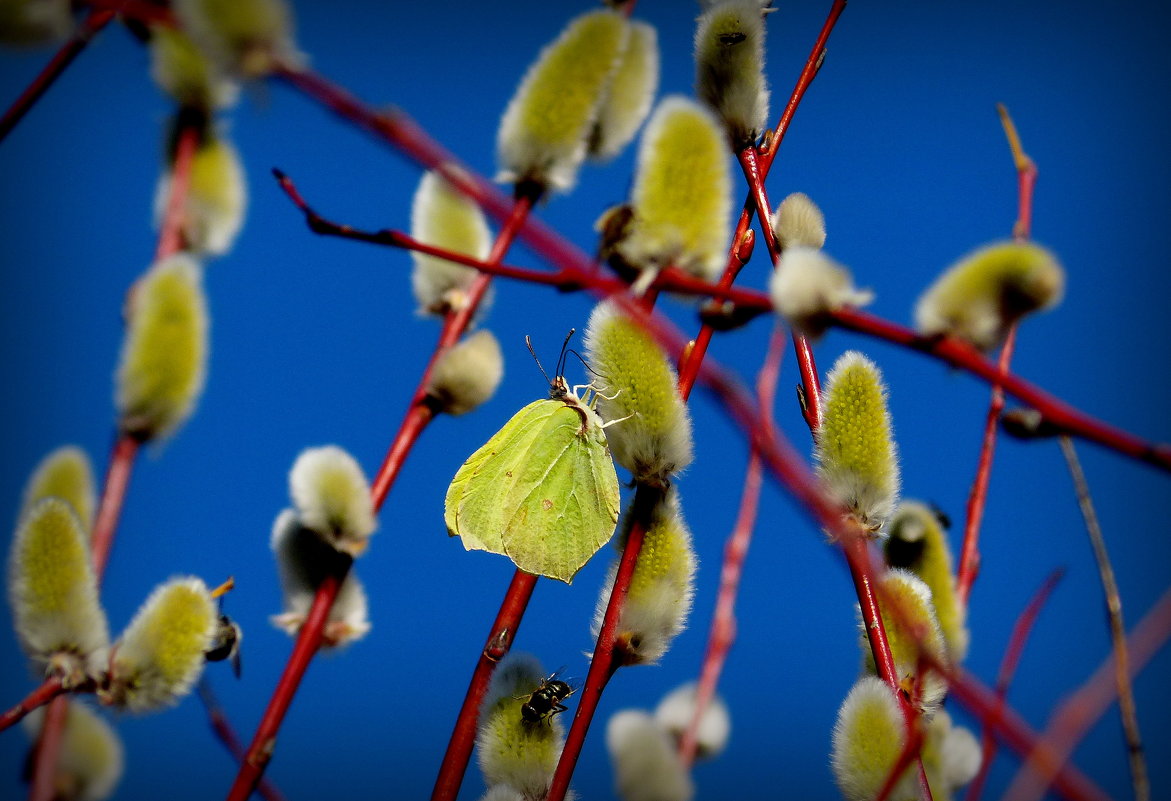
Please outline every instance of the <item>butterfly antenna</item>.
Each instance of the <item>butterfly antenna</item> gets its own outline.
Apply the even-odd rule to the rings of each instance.
[[[594,370],[578,352],[570,348],[567,353],[577,357],[587,372],[598,378],[604,379],[606,377]]]
[[[557,370],[556,372],[558,376],[563,376],[568,351],[569,352],[573,352],[568,350],[568,342],[575,332],[576,328],[571,328],[568,333],[563,343],[557,364]]]
[[[529,351],[547,383],[551,385],[552,383],[537,356],[531,342],[531,338],[529,335],[525,335],[525,339],[526,345]]]

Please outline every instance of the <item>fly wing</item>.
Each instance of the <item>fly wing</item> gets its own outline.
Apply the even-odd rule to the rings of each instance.
[[[534,448],[539,451],[543,446],[541,441],[547,419],[562,406],[559,402],[546,399],[533,402],[521,409],[486,443],[469,457],[457,472],[448,489],[445,500],[445,522],[450,536],[460,536],[465,548],[504,554],[502,535],[506,522],[515,514],[515,489],[524,472],[524,466],[532,461]]]
[[[515,498],[508,505],[516,510],[505,525],[503,536],[504,551],[520,569],[569,583],[577,572],[612,536],[618,517],[618,483],[603,432],[594,424],[583,430],[580,412],[562,404],[545,422],[533,458],[525,465],[522,479],[514,487]]]

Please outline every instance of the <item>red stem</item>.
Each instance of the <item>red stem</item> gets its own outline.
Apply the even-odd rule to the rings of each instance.
[[[478,725],[479,710],[496,665],[510,649],[537,581],[537,576],[517,569],[508,588],[485,645],[480,654],[441,765],[431,797],[432,801],[455,801],[474,747]]]
[[[1049,422],[1067,432],[1171,472],[1171,444],[1150,444],[1128,433],[1095,420],[1014,375],[1001,376],[997,368],[971,346],[953,339],[921,336],[911,330],[857,310],[843,309],[826,315],[838,326],[934,356],[950,365],[976,375],[991,384],[1001,380],[1007,392],[1042,413]],[[511,202],[485,179],[476,174],[438,144],[403,113],[397,110],[381,114],[369,109],[344,90],[316,74],[287,67],[277,73],[279,77],[355,125],[367,131],[428,168],[438,171],[455,189],[476,202],[490,215],[505,220],[511,212]],[[520,229],[520,236],[538,254],[592,290],[597,282],[593,262],[585,253],[539,221],[529,217]],[[619,297],[618,306],[646,329],[676,358],[688,343],[658,318],[650,317]],[[766,294],[742,289],[736,296],[746,309],[772,309]],[[713,384],[725,384],[726,378],[716,378],[719,368],[705,364],[698,369]],[[606,295],[608,290],[596,290],[597,294]]]
[[[324,628],[333,604],[352,563],[351,559],[339,557],[336,567],[319,586],[311,609],[300,631],[284,671],[275,689],[228,796],[228,801],[246,801],[255,789],[271,758],[280,726],[312,658],[320,647]],[[459,310],[448,314],[431,359],[420,380],[405,418],[371,486],[372,502],[375,512],[379,511],[415,442],[435,413],[426,401],[430,375],[439,357],[456,342],[468,326],[491,280],[490,275],[478,275],[469,289],[467,303]],[[507,251],[537,198],[523,194],[517,200],[489,255],[489,262],[498,264]]]
[[[66,692],[59,678],[54,677],[47,679],[18,703],[0,715],[0,731],[7,729],[21,720],[33,710],[48,703],[57,697]]]
[[[1033,743],[1031,750],[1023,751],[1028,757],[1004,797],[1008,801],[1029,801],[1040,798],[1050,784],[1060,790],[1060,771],[1084,735],[1116,700],[1118,691],[1116,679],[1115,656],[1113,651],[1086,682],[1061,705],[1051,717],[1042,739]],[[1129,657],[1129,675],[1132,680],[1171,637],[1171,589],[1167,589],[1127,638]]]
[[[621,557],[588,672],[566,740],[551,781],[546,801],[563,801],[588,731],[607,683],[621,665],[616,647],[618,627],[628,591],[636,566],[650,515],[661,496],[661,490],[643,485],[637,485],[630,512],[633,520]]]
[[[168,198],[156,251],[156,260],[162,260],[182,250],[184,246],[183,228],[185,220],[185,210],[194,158],[199,145],[200,132],[197,127],[189,121],[184,123],[178,133],[172,165]]]
[[[120,433],[112,448],[102,493],[91,537],[91,556],[99,584],[105,571],[136,456],[141,446],[141,440],[127,433]]]
[[[689,770],[695,759],[699,725],[714,695],[728,653],[735,639],[737,624],[735,614],[735,604],[745,563],[756,522],[763,472],[759,453],[753,451],[750,455],[737,520],[725,546],[716,605],[697,687],[692,718],[679,744],[680,761]],[[758,403],[771,424],[776,387],[784,345],[784,338],[778,325],[770,338],[769,350],[757,378]]]
[[[998,383],[993,385],[990,404],[986,416],[976,475],[971,488],[966,509],[966,520],[956,581],[956,591],[961,604],[967,607],[971,589],[980,567],[979,536],[987,495],[1000,415],[1005,405],[1005,393]],[[998,359],[998,365],[1001,375],[1007,374],[1014,350],[1017,326],[1014,322],[1009,328]]]
[[[241,763],[245,758],[245,750],[235,731],[206,680],[202,678],[198,685],[198,691],[208,717],[209,724],[216,737],[226,748],[237,763]],[[260,795],[268,801],[286,801],[283,795],[269,779],[263,778],[257,788]]]
[[[999,704],[995,711],[998,716],[1004,705],[1009,687],[1018,665],[1031,630],[1042,608],[1064,574],[1064,569],[1058,569],[1051,574],[1038,590],[1018,618],[1011,633],[997,676],[996,693]],[[980,769],[966,791],[965,801],[979,801],[997,750],[997,744],[986,722],[982,722],[982,752]]]
[[[29,795],[29,801],[52,801],[56,796],[55,783],[57,766],[61,750],[64,729],[69,709],[67,696],[59,695],[47,704],[41,730],[33,757],[32,778]]]
[[[69,66],[96,34],[104,28],[115,16],[114,12],[109,10],[95,10],[88,15],[69,41],[63,45],[44,68],[13,103],[0,119],[0,143],[4,139]]]

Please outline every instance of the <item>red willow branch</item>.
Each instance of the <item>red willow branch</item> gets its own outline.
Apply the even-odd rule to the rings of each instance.
[[[352,564],[352,559],[339,555],[326,578],[319,587],[293,649],[258,727],[228,796],[228,801],[246,801],[256,787],[271,759],[278,731],[309,664],[321,645],[325,623],[342,584]],[[491,276],[482,274],[475,279],[468,292],[468,300],[464,308],[446,315],[438,343],[414,393],[406,415],[371,486],[372,503],[376,512],[380,510],[406,458],[422,431],[436,414],[426,399],[432,371],[440,356],[456,342],[469,325],[473,315],[491,280]],[[500,263],[538,198],[522,194],[514,203],[512,211],[498,235],[489,256],[489,262]]]
[[[1149,442],[1089,416],[1014,374],[1002,375],[997,366],[969,345],[949,337],[925,337],[903,326],[854,309],[842,309],[825,315],[833,325],[928,355],[992,384],[1001,382],[1006,392],[1041,413],[1047,422],[1063,431],[1171,472],[1171,445]],[[454,188],[480,205],[488,214],[505,220],[512,203],[485,179],[470,171],[399,110],[380,113],[368,108],[338,86],[315,74],[286,67],[277,76],[345,119],[429,169],[437,170]],[[607,283],[604,289],[590,257],[537,219],[525,220],[519,235],[538,254],[565,272],[570,278],[596,294],[607,296],[613,291]],[[735,303],[743,311],[772,310],[766,293],[743,289],[735,292]],[[648,328],[676,358],[684,349],[682,339]],[[643,325],[649,325],[645,313],[627,311]],[[694,280],[686,282],[693,288],[703,284]]]
[[[513,576],[492,626],[486,643],[480,654],[440,767],[431,797],[432,801],[452,801],[456,798],[474,747],[478,726],[479,711],[496,664],[509,652],[537,581],[537,576],[517,569]]]
[[[245,750],[205,676],[197,685],[197,690],[206,712],[209,725],[217,739],[224,745],[237,764],[241,763],[245,757]],[[284,796],[269,779],[263,778],[257,788],[260,795],[267,801],[285,801]]]
[[[47,703],[66,692],[59,678],[49,678],[14,706],[0,715],[0,732],[17,723],[33,710]]]
[[[1032,628],[1040,612],[1064,574],[1064,569],[1058,569],[1049,575],[1022,612],[1015,623],[998,671],[995,690],[998,702],[995,713],[999,714],[1007,697],[1008,690]],[[965,801],[979,801],[997,750],[997,744],[985,721],[982,725],[982,751],[980,769],[966,791]]]
[[[113,10],[96,10],[91,12],[67,42],[62,46],[45,67],[27,87],[0,118],[0,143],[4,140],[26,114],[64,72],[73,61],[97,34],[114,18],[115,14]]]
[[[980,567],[978,544],[981,523],[985,506],[1000,414],[1004,410],[1005,396],[999,379],[992,387],[990,404],[986,418],[976,474],[966,507],[966,520],[957,575],[957,592],[961,605],[967,606],[972,585]],[[1031,232],[1032,201],[1037,175],[1036,165],[1024,151],[1016,128],[1005,106],[997,103],[997,108],[1015,166],[1018,180],[1018,213],[1013,228],[1014,240],[1027,241]],[[1014,349],[1017,327],[1015,321],[1009,327],[997,364],[1001,375],[1008,373]]]
[[[1060,790],[1061,771],[1067,769],[1066,761],[1086,733],[1111,705],[1116,697],[1115,658],[1113,652],[1095,671],[1087,681],[1063,703],[1051,717],[1043,737],[1035,740],[1025,761],[1004,797],[1008,801],[1029,801],[1040,797],[1050,785]],[[1127,647],[1131,658],[1127,674],[1132,680],[1171,637],[1171,589],[1167,589],[1127,637]]]
[[[680,761],[689,770],[695,759],[699,725],[714,696],[721,672],[737,632],[735,604],[745,563],[756,522],[762,479],[761,455],[754,451],[750,455],[737,519],[725,546],[717,599],[697,687],[692,718],[679,743]],[[773,417],[776,389],[784,347],[783,328],[775,325],[765,361],[758,374],[756,390],[759,404],[770,425],[774,424]]]

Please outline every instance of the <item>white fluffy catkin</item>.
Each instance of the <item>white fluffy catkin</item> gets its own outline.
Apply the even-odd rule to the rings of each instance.
[[[826,315],[843,307],[864,305],[874,300],[872,291],[855,289],[849,270],[832,260],[821,251],[808,246],[795,245],[783,250],[777,267],[770,276],[769,289],[774,308],[794,329],[806,335],[816,337],[824,333],[827,322]]]
[[[492,240],[491,232],[482,211],[475,203],[458,192],[438,172],[428,171],[423,175],[413,197],[411,209],[411,235],[420,242],[483,260],[489,256]],[[411,278],[412,288],[421,314],[443,315],[452,310],[457,311],[467,305],[469,288],[479,273],[475,269],[416,251],[411,251],[413,266]],[[477,312],[482,314],[490,305],[490,297],[487,293],[478,305]]]
[[[294,636],[299,632],[313,603],[318,588],[326,576],[331,558],[337,558],[332,548],[315,532],[301,525],[292,509],[285,509],[275,520],[270,543],[276,559],[283,599],[282,612],[270,618],[273,625]],[[327,647],[343,646],[362,638],[370,629],[366,592],[354,569],[350,569],[338,592],[323,632],[323,644]]]
[[[685,626],[692,606],[696,560],[690,533],[683,519],[676,489],[669,488],[651,513],[616,633],[626,660],[632,664],[653,664],[661,658]],[[608,573],[599,596],[591,631],[595,638],[599,633],[612,590],[618,564],[617,558]],[[614,542],[617,548],[623,548],[634,521],[628,513],[620,523],[620,535]]]
[[[691,724],[696,707],[697,682],[688,682],[676,688],[662,698],[654,712],[655,722],[677,741],[681,740]],[[696,735],[696,757],[703,759],[716,757],[724,750],[731,732],[731,721],[727,705],[718,694],[714,694],[699,720]]]
[[[796,245],[820,250],[824,246],[826,239],[826,230],[824,217],[819,207],[804,193],[794,192],[785,197],[774,213],[771,221],[773,232],[782,251]]]
[[[501,382],[503,375],[503,357],[497,338],[489,331],[485,329],[473,334],[450,348],[440,357],[431,373],[427,394],[437,410],[456,416],[472,411],[491,398]]]
[[[641,710],[628,709],[615,713],[608,722],[606,730],[606,744],[615,773],[616,792],[623,801],[689,801],[695,796],[695,788],[690,776],[679,760],[673,742],[649,714]]]
[[[723,121],[731,147],[737,152],[754,143],[764,129],[768,113],[769,89],[764,73],[764,11],[759,0],[729,0],[710,6],[699,18],[695,37],[696,95],[712,108]]]
[[[361,468],[353,457],[339,446],[330,445],[303,450],[290,471],[289,480],[290,494],[301,524],[311,529],[338,550],[357,558],[368,546],[369,536],[377,529],[369,485]]]

